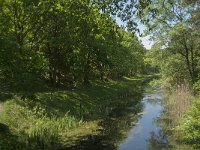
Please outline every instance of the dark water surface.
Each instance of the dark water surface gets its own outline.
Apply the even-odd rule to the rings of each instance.
[[[162,113],[164,109],[163,102],[162,104],[163,98],[163,93],[159,88],[153,91],[155,92],[146,92],[130,99],[126,101],[126,105],[122,105],[117,108],[113,110],[109,117],[102,120],[99,125],[102,127],[101,134],[84,137],[79,141],[77,142],[75,146],[71,146],[65,149],[74,150],[155,150],[168,149],[167,138],[157,120]]]

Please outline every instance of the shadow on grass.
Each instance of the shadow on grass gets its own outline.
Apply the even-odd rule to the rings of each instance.
[[[63,91],[58,91],[40,92],[33,95],[29,95],[24,98],[29,100],[29,102],[25,101],[24,105],[28,105],[29,108],[31,108],[38,104],[45,109],[47,113],[50,117],[52,116],[63,117],[67,113],[77,118],[81,118],[85,120],[91,120],[98,119],[102,118],[105,114],[106,109],[109,108],[113,109],[127,102],[119,99],[131,96],[133,97],[138,94],[142,92],[142,80],[135,80],[125,79],[119,82],[114,81],[106,82],[94,81],[88,88],[81,87],[74,89]]]
[[[11,93],[7,92],[0,92],[0,102],[4,102],[14,97],[13,96]]]
[[[10,130],[8,126],[2,123],[0,123],[0,150],[38,150],[38,149],[42,150],[59,149],[60,147],[60,143],[56,142],[59,140],[55,139],[51,141],[53,142],[49,143],[41,142],[41,137],[35,135],[34,137],[31,137],[28,135],[21,133],[23,135],[17,135],[13,134],[11,130]]]
[[[23,144],[24,146],[25,144],[26,143],[22,143],[18,142],[17,138],[18,138],[17,136],[12,134],[8,126],[4,124],[0,123],[0,148],[2,150],[8,150],[21,149]]]

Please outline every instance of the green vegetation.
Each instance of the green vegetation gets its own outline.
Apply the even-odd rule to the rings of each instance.
[[[47,1],[27,1],[21,0],[11,1],[13,0],[5,1],[0,1],[1,10],[0,11],[0,18],[1,22],[0,27],[0,44],[0,68],[1,86],[10,89],[8,90],[33,92],[43,90],[48,87],[52,88],[65,87],[73,87],[82,84],[88,85],[93,80],[99,79],[103,80],[112,79],[119,79],[125,76],[130,76],[142,72],[143,58],[145,50],[134,33],[128,32],[119,27],[107,11],[103,12],[100,4],[91,2],[84,0],[72,1],[64,0],[56,0],[51,2]]]
[[[198,102],[199,97],[200,63],[200,49],[199,38],[200,40],[199,31],[199,20],[200,15],[199,2],[195,0],[193,1],[183,1],[185,0],[170,1],[156,0],[147,9],[143,13],[143,19],[148,27],[149,31],[146,31],[154,36],[152,36],[155,42],[153,47],[146,55],[145,62],[151,64],[151,72],[160,73],[160,80],[156,82],[160,84],[165,88],[168,93],[168,96],[166,102],[166,113],[164,119],[167,117],[165,128],[169,133],[169,138],[172,149],[199,149],[200,139],[199,141],[200,130],[198,113],[200,108]],[[154,8],[154,12],[149,11]],[[156,84],[155,80],[152,84]]]
[[[0,118],[1,138],[0,149],[41,149],[58,149],[62,146],[63,134],[81,126],[87,121],[93,121],[100,119],[109,115],[111,111],[127,103],[119,99],[135,93],[142,88],[130,89],[131,86],[138,87],[139,82],[129,79],[123,79],[124,76],[130,77],[141,74],[144,66],[143,59],[145,53],[145,49],[134,33],[125,30],[119,27],[113,17],[119,4],[122,9],[123,6],[121,2],[115,1],[116,6],[110,1],[104,2],[98,1],[78,0],[74,1],[62,0],[55,0],[51,1],[47,0],[0,0],[0,90],[1,110]],[[116,80],[125,80],[120,83]]]
[[[64,0],[13,0],[0,0],[0,102],[0,136],[2,140],[0,142],[0,149],[60,149],[64,144],[69,133],[75,136],[79,133],[74,134],[73,129],[82,128],[88,124],[92,127],[96,128],[98,120],[106,118],[114,111],[124,106],[129,102],[121,99],[133,94],[137,95],[138,91],[141,91],[141,79],[137,78],[127,78],[141,75],[144,71],[145,66],[143,60],[146,51],[131,28],[135,26],[134,21],[128,21],[126,14],[128,12],[127,8],[137,8],[137,13],[148,5],[148,1],[143,3],[143,7],[138,4],[131,5],[122,1],[114,1],[78,0],[74,1]],[[115,15],[127,22],[127,30],[116,24]]]
[[[1,126],[8,126],[10,131],[8,131],[5,135],[1,133],[1,138],[4,140],[1,140],[1,149],[46,149],[59,148],[60,136],[61,133],[68,130],[72,128],[78,127],[81,122],[73,117],[72,117],[67,114],[63,117],[48,117],[45,111],[45,110],[38,106],[36,106],[32,109],[28,109],[16,103],[16,99],[13,100],[5,103],[4,106],[5,110],[1,116]]]
[[[200,103],[199,99],[196,99],[193,103],[193,104],[190,109],[186,112],[186,114],[181,121],[181,123],[177,128],[177,130],[181,133],[179,138],[184,142],[187,144],[192,145],[195,149],[199,149],[200,147],[200,129],[200,122],[199,118],[200,114]]]
[[[167,128],[169,132],[175,131],[170,140],[175,149],[179,146],[194,148],[199,148],[200,122],[198,116],[200,107],[198,101],[200,93],[200,27],[199,23],[200,17],[200,4],[198,0],[113,0],[22,0],[0,0],[0,139],[0,149],[58,149],[65,148],[66,143],[72,143],[79,133],[83,137],[90,134],[96,134],[100,124],[111,116],[116,116],[115,112],[121,112],[130,103],[135,105],[135,116],[140,110],[136,101],[124,98],[130,96],[139,97],[142,90],[142,84],[153,78],[147,74],[156,74],[161,78],[152,81],[151,85],[161,85],[169,95],[166,104],[166,113],[168,120]],[[146,28],[143,34],[150,35],[154,43],[150,51],[146,50],[137,36],[136,32],[140,33],[138,27],[142,23]],[[108,132],[119,137],[123,135],[120,131],[115,133],[111,127]],[[124,22],[124,26],[118,25],[120,19]],[[123,126],[124,122],[110,122],[115,123]],[[111,149],[115,148],[111,144]]]
[[[131,101],[125,97],[132,95],[137,96],[143,90],[142,85],[153,77],[148,75],[147,77],[125,78],[121,81],[100,82],[98,81],[91,83],[91,85],[86,88],[78,88],[67,91],[55,91],[51,93],[37,93],[28,98],[22,99],[21,95],[16,95],[11,99],[4,102],[3,106],[4,110],[1,114],[0,119],[1,137],[5,139],[1,141],[1,149],[26,149],[31,146],[32,149],[53,149],[62,148],[63,145],[69,145],[78,140],[77,136],[85,136],[89,134],[97,134],[95,131],[102,127],[98,125],[101,119],[105,119],[116,111],[126,106]]]

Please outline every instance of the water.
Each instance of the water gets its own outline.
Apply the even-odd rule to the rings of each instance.
[[[130,131],[129,135],[119,147],[118,150],[147,150],[152,148],[152,139],[155,138],[154,141],[154,142],[158,144],[157,145],[153,147],[159,149],[159,147],[162,148],[166,148],[167,150],[167,141],[165,137],[165,139],[161,141],[161,139],[157,138],[157,142],[155,137],[163,136],[165,135],[159,135],[162,133],[162,129],[158,124],[156,121],[161,114],[163,110],[162,99],[162,93],[160,92],[155,92],[153,93],[146,93],[142,101],[144,107],[143,112],[143,113],[138,121],[138,122]]]
[[[128,100],[126,106],[120,106],[111,113],[109,117],[102,120],[99,125],[102,129],[101,134],[95,135],[91,135],[84,137],[76,143],[73,147],[69,146],[66,150],[126,150],[153,150],[168,149],[168,144],[166,135],[162,129],[162,127],[157,121],[164,109],[163,102],[162,104],[163,97],[161,89],[156,89],[155,92],[147,92],[143,94],[141,93],[137,97],[135,96]],[[123,103],[127,100],[123,99]],[[142,115],[136,115],[140,113]]]

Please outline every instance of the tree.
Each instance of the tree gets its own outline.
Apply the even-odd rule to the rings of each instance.
[[[158,0],[154,2],[154,4],[149,6],[149,7],[143,15],[145,16],[146,23],[148,27],[149,31],[148,33],[150,33],[153,35],[153,39],[160,45],[160,49],[164,49],[168,51],[173,54],[177,54],[181,56],[180,60],[181,59],[184,60],[185,64],[187,67],[185,73],[189,75],[192,82],[196,81],[198,77],[198,67],[196,67],[198,62],[199,54],[198,42],[198,38],[194,30],[194,24],[190,21],[193,17],[193,15],[197,10],[198,7],[194,7],[194,4],[189,4],[189,5],[183,1],[170,1]],[[150,9],[155,9],[155,11],[154,12],[147,10]]]
[[[116,76],[130,75],[131,73],[141,72],[144,49],[136,37],[133,33],[126,32],[117,25],[111,14],[115,15],[125,10],[121,10],[123,6],[127,6],[133,4],[126,1],[116,1],[116,3],[110,3],[113,1],[90,1],[86,0],[70,1],[66,0],[40,1],[9,0],[7,1],[0,1],[0,21],[1,19],[0,28],[2,45],[0,45],[1,61],[0,59],[1,77],[14,89],[31,91],[35,88],[42,87],[37,85],[45,82],[49,87],[72,86],[79,84],[89,84],[91,80],[100,79],[102,80]],[[108,3],[110,5],[104,5]]]

